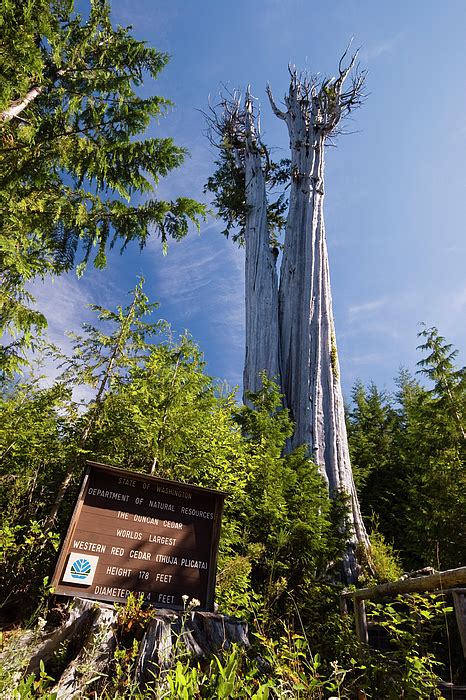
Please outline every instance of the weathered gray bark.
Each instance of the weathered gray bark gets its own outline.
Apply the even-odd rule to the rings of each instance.
[[[247,649],[250,645],[248,635],[248,627],[246,623],[237,619],[217,614],[204,612],[191,612],[183,616],[167,610],[158,612],[155,618],[150,621],[141,644],[136,673],[138,682],[142,686],[155,678],[160,673],[172,666],[177,654],[184,648],[193,659],[204,659],[209,658],[223,650],[229,650],[234,643]]]
[[[319,466],[332,495],[342,490],[351,497],[351,520],[355,541],[368,547],[369,543],[361,515],[350,464],[334,324],[323,207],[324,201],[324,151],[326,138],[336,131],[343,110],[358,99],[359,82],[347,94],[341,91],[348,72],[346,68],[336,80],[317,84],[292,72],[289,92],[285,99],[286,112],[278,109],[268,88],[269,99],[275,114],[286,122],[290,138],[291,160],[291,191],[280,280],[279,311],[282,388],[296,427],[289,449],[307,443],[312,460]],[[347,579],[355,576],[347,569]],[[348,559],[349,568],[354,564]]]
[[[420,576],[413,578],[404,578],[397,581],[380,584],[371,588],[365,588],[346,592],[341,595],[347,598],[352,598],[355,600],[378,599],[388,596],[395,596],[406,593],[410,593],[432,591],[438,590],[442,591],[459,586],[464,586],[466,583],[466,567],[457,568],[435,573],[425,576]]]
[[[65,700],[83,697],[86,691],[86,686],[93,686],[99,678],[105,677],[110,667],[116,645],[115,632],[117,613],[113,606],[104,604],[94,605],[95,611],[92,625],[84,639],[78,655],[67,667],[54,688],[58,700]]]
[[[77,598],[70,605],[58,607],[55,612],[61,620],[58,625],[27,632],[15,638],[0,656],[1,669],[10,676],[12,695],[24,675],[39,674],[42,663],[46,673],[52,660],[56,682],[52,690],[60,700],[68,700],[86,697],[92,689],[109,686],[109,676],[114,672],[113,658],[120,626],[117,609],[111,605]],[[213,613],[190,611],[179,613],[169,610],[153,610],[153,616],[142,633],[134,679],[137,685],[142,688],[172,666],[183,652],[187,652],[194,660],[211,658],[213,654],[230,649],[232,644],[249,647],[248,624],[235,618]],[[141,632],[139,623],[132,628],[137,635]],[[61,669],[57,657],[63,656]]]
[[[320,256],[315,254],[322,222],[323,178],[323,161],[322,136],[314,131],[306,110],[301,107],[302,98],[299,81],[294,76],[286,101],[287,111],[283,112],[276,107],[269,88],[269,95],[275,114],[287,123],[290,139],[291,161],[291,185],[283,255],[280,278],[279,309],[282,389],[295,424],[295,431],[290,445],[291,449],[303,444],[309,445],[314,459],[319,446],[313,439],[313,417],[309,404],[309,375],[311,354],[310,349],[311,339],[309,331],[311,299],[314,304],[321,304],[320,294],[316,294],[316,286],[319,282],[318,269],[316,278],[316,268],[320,263]],[[314,374],[320,375],[320,363],[313,367]],[[320,319],[320,314],[312,313],[313,319]]]
[[[265,372],[269,378],[280,384],[279,363],[278,290],[276,266],[276,257],[271,249],[267,217],[267,202],[265,176],[263,168],[263,152],[255,127],[251,95],[246,97],[244,165],[246,202],[247,208],[245,231],[245,270],[246,346],[243,384],[245,391],[257,392],[261,387],[261,373]]]
[[[225,150],[233,158],[237,171],[244,179],[244,218],[241,223],[245,249],[245,306],[246,318],[245,359],[243,375],[244,399],[248,404],[248,392],[256,393],[262,386],[261,377],[263,373],[280,384],[278,301],[278,279],[276,265],[278,250],[273,247],[269,229],[266,184],[266,173],[269,163],[268,153],[261,141],[253,107],[253,99],[248,88],[244,101],[236,93],[222,98],[219,112],[212,108],[208,121],[210,130],[214,135],[210,140],[218,147]]]
[[[269,87],[267,91],[273,111],[288,127],[291,155],[291,180],[278,294],[274,255],[271,250],[268,219],[264,157],[268,153],[258,137],[249,91],[243,108],[238,98],[224,101],[222,115],[211,120],[222,149],[228,143],[245,175],[245,241],[246,351],[244,373],[244,394],[260,389],[260,373],[264,372],[278,383],[295,425],[295,430],[286,450],[307,444],[310,458],[319,466],[332,496],[344,491],[351,499],[350,524],[353,531],[352,542],[370,548],[362,518],[352,475],[346,430],[332,306],[328,257],[324,221],[324,152],[327,139],[336,133],[341,118],[360,102],[364,75],[357,72],[346,91],[344,84],[354,65],[355,56],[347,68],[341,68],[345,55],[340,63],[338,78],[323,81],[298,75],[295,70],[291,70],[291,81],[283,111],[277,107]],[[356,578],[356,561],[353,547],[349,547],[345,562],[345,573],[348,583]]]
[[[58,650],[61,645],[72,639],[82,638],[87,635],[88,631],[95,621],[97,610],[92,601],[81,599],[76,599],[75,605],[68,610],[68,613],[60,626],[44,634],[40,639],[27,667],[27,673],[38,673],[41,661],[46,664]]]

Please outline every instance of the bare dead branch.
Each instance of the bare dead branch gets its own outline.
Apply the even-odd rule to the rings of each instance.
[[[361,104],[365,96],[363,91],[366,77],[366,71],[361,71],[356,64],[359,48],[350,58],[348,65],[344,65],[352,43],[352,38],[339,61],[338,70],[338,75],[334,77],[321,78],[317,75],[299,73],[294,65],[289,64],[290,85],[288,93],[285,98],[286,112],[279,109],[275,102],[270,86],[267,86],[267,92],[273,112],[279,118],[286,121],[296,116],[296,109],[306,123],[310,137],[308,141],[312,140],[311,134],[326,138],[340,133],[338,129],[340,121]],[[352,74],[351,84],[345,90],[343,87],[348,78]]]
[[[341,76],[344,71],[343,67],[342,69],[343,63],[350,49],[354,39],[354,37],[351,37],[345,50],[343,54],[340,59],[338,69]],[[353,60],[357,54],[359,50],[359,48],[353,57]]]
[[[248,86],[244,99],[238,89],[233,92],[228,90],[219,96],[219,101],[216,105],[209,104],[208,112],[202,112],[206,120],[208,128],[206,132],[206,136],[211,144],[218,149],[230,151],[238,168],[244,169],[244,161],[247,153],[258,153],[265,158],[265,169],[269,169],[270,161],[268,150],[261,140],[260,135],[260,115],[255,115],[254,102],[256,98],[252,95],[250,86]]]
[[[277,106],[274,100],[274,99],[270,85],[268,84],[266,88],[266,90],[272,110],[277,117],[283,120],[285,120],[286,116],[286,113],[280,110]]]

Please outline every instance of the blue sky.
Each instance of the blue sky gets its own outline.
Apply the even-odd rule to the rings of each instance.
[[[133,34],[173,57],[157,82],[145,86],[146,91],[171,98],[176,105],[166,118],[151,127],[149,135],[170,136],[191,151],[185,165],[159,184],[159,195],[164,199],[184,195],[206,200],[201,190],[213,167],[215,152],[203,135],[205,124],[201,112],[223,87],[250,87],[261,104],[262,136],[277,157],[287,157],[286,125],[271,114],[264,88],[269,81],[277,101],[283,97],[288,85],[287,63],[310,72],[333,76],[349,38],[360,48],[360,67],[368,70],[366,102],[347,124],[347,133],[326,154],[326,222],[336,326],[344,393],[348,396],[356,378],[390,389],[401,364],[415,370],[418,322],[434,325],[460,352],[458,362],[465,363],[466,325],[466,239],[465,235],[466,169],[466,1],[398,0],[383,3],[366,0],[333,0],[327,3],[299,0],[238,0],[234,2],[206,0],[112,0],[114,22],[133,26]],[[123,304],[139,273],[146,277],[146,293],[160,304],[160,316],[170,321],[176,331],[189,330],[204,352],[209,373],[234,385],[241,382],[244,335],[243,251],[220,235],[222,223],[210,218],[199,235],[192,233],[184,242],[170,245],[166,258],[155,238],[140,254],[136,246],[121,256],[111,254],[107,271],[90,271],[79,281],[71,275],[35,288],[40,304],[48,310],[51,338],[62,343],[64,330],[76,329],[87,316],[85,303]]]

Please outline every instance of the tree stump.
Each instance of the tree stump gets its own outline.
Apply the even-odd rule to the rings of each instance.
[[[51,690],[59,700],[83,697],[113,674],[114,653],[122,626],[118,618],[118,608],[112,605],[84,599],[76,599],[64,605],[60,604],[52,610],[47,623],[16,637],[2,655],[8,662],[9,669],[12,689],[16,688],[22,677],[31,674],[38,675],[42,668],[55,679],[55,685]],[[221,614],[193,611],[179,612],[153,609],[146,617],[147,623],[143,629],[138,625],[124,630],[126,642],[131,643],[133,638],[139,640],[139,650],[135,672],[135,681],[141,688],[172,666],[181,653],[186,653],[195,661],[211,658],[214,654],[229,649],[234,643],[248,649],[249,644],[247,623]]]
[[[246,648],[250,646],[248,636],[248,626],[244,621],[218,614],[193,611],[183,615],[166,610],[159,610],[149,623],[140,648],[137,670],[137,678],[142,686],[151,680],[159,671],[168,669],[177,655],[177,651],[185,649],[194,660],[208,659],[218,652],[230,649],[233,643]]]
[[[95,613],[92,624],[82,644],[80,651],[74,660],[68,664],[54,689],[57,695],[57,700],[81,696],[85,686],[95,684],[109,670],[116,644],[114,631],[118,612],[110,605],[100,604]]]

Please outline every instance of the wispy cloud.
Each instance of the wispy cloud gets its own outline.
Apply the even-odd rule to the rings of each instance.
[[[384,354],[377,352],[370,353],[355,355],[348,355],[345,359],[346,363],[350,364],[354,366],[359,366],[376,365],[381,363],[385,358]]]
[[[231,243],[222,238],[218,232],[218,226],[214,224],[202,232],[200,236],[190,235],[183,241],[170,247],[169,254],[161,259],[159,251],[154,251],[157,256],[155,275],[157,287],[165,298],[170,299],[171,303],[184,305],[185,313],[190,314],[213,306],[217,307],[219,299],[226,295],[231,299],[242,293],[242,253]]]
[[[452,292],[451,297],[451,305],[453,312],[457,313],[462,311],[462,310],[466,309],[466,286],[462,288]]]
[[[394,36],[374,44],[363,47],[360,53],[360,58],[362,62],[369,62],[378,58],[384,54],[392,52],[396,47],[402,36],[402,32],[399,32]]]
[[[82,280],[78,280],[73,273],[53,279],[48,278],[43,281],[36,281],[28,287],[36,300],[35,306],[44,314],[48,322],[47,337],[66,357],[72,354],[72,342],[66,333],[71,331],[79,332],[83,323],[96,321],[88,305],[97,302],[91,286]],[[51,385],[61,372],[58,361],[48,355],[40,358],[40,371],[43,376],[43,385]],[[73,399],[85,405],[95,396],[94,390],[87,386],[81,385],[73,390]]]
[[[355,305],[349,306],[348,311],[349,320],[353,321],[362,317],[365,317],[380,309],[385,305],[386,301],[384,298],[370,301]]]
[[[210,365],[210,359],[221,368],[222,375],[235,383],[240,379],[238,369],[244,348],[244,252],[219,234],[219,225],[215,222],[197,235],[191,235],[181,242],[170,246],[168,255],[163,258],[158,247],[154,244],[151,249],[154,266],[151,276],[154,297],[160,301],[162,315],[176,313],[178,327],[182,324],[209,339],[214,346],[213,352],[219,352],[219,346],[223,346],[222,357],[205,357]]]
[[[53,280],[49,278],[44,281],[37,281],[29,288],[36,299],[36,306],[46,317],[48,321],[48,333],[50,340],[64,349],[69,346],[69,341],[66,335],[67,331],[78,330],[83,322],[89,319],[91,314],[87,306],[95,301],[93,297],[90,287],[71,274],[62,276]]]

